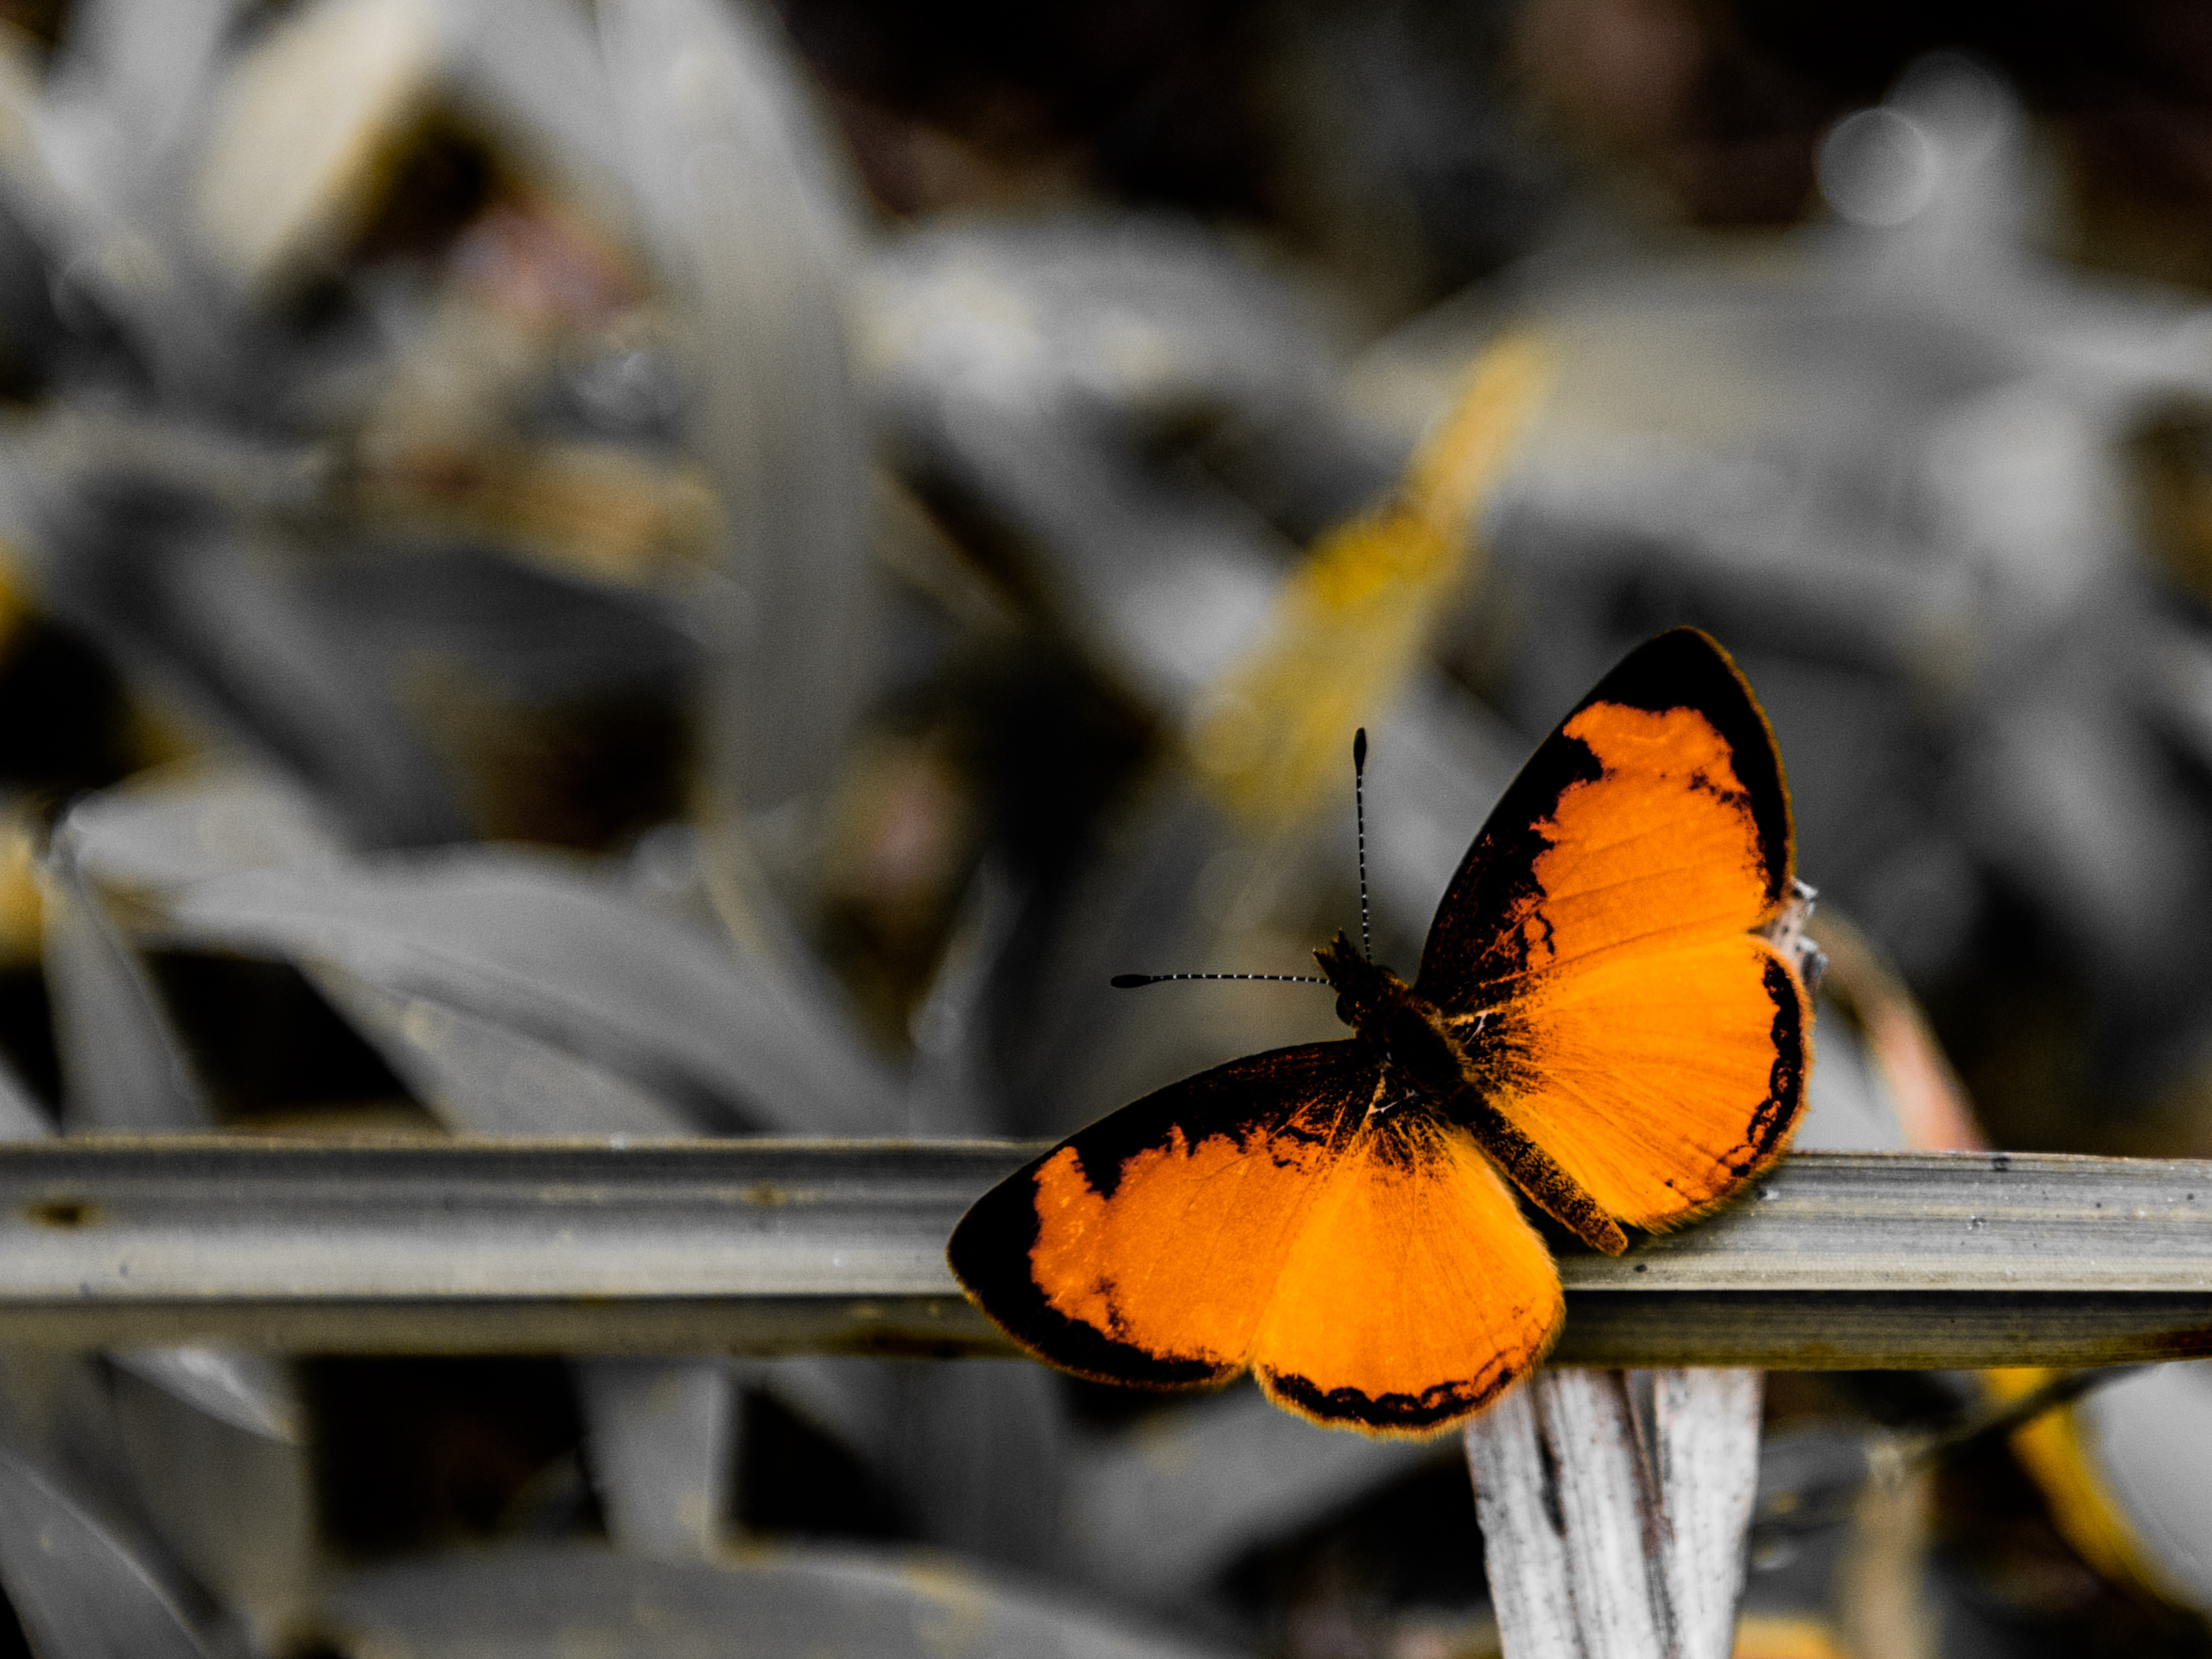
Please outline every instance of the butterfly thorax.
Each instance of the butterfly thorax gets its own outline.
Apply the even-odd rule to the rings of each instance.
[[[1620,1255],[1628,1241],[1618,1224],[1573,1177],[1485,1096],[1469,1057],[1438,1008],[1387,968],[1367,961],[1341,932],[1314,954],[1338,995],[1337,1013],[1360,1040],[1379,1051],[1386,1080],[1407,1086],[1379,1090],[1369,1119],[1417,1105],[1469,1130],[1483,1149],[1538,1205],[1604,1254]]]
[[[1435,1006],[1386,967],[1370,962],[1354,949],[1347,936],[1342,933],[1314,954],[1332,985],[1338,992],[1336,1014],[1359,1037],[1378,1049],[1393,1069],[1431,1108],[1445,1113],[1469,1087],[1467,1057]]]

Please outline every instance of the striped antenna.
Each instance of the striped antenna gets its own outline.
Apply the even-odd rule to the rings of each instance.
[[[1172,981],[1229,980],[1264,981],[1325,985],[1329,983],[1326,979],[1315,976],[1254,973],[1179,972],[1163,974],[1148,974],[1127,973],[1114,976],[1110,982],[1113,988],[1126,989]]]
[[[1177,972],[1161,974],[1123,973],[1113,976],[1110,983],[1114,988],[1130,989],[1161,983],[1182,981],[1258,981],[1327,986],[1331,982],[1319,976],[1231,972]],[[1353,746],[1355,776],[1355,814],[1357,826],[1363,953],[1371,961],[1371,933],[1366,863],[1364,805],[1364,767],[1367,751],[1367,735],[1364,727],[1356,731]]]
[[[1358,860],[1363,954],[1368,960],[1372,959],[1369,908],[1365,846],[1364,808],[1364,766],[1367,746],[1367,735],[1363,726],[1355,734],[1352,751],[1355,772],[1355,819],[1357,830]]]

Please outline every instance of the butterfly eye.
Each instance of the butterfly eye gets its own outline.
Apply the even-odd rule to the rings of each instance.
[[[1355,1024],[1351,1003],[1348,996],[1340,994],[1335,1002],[1335,1016],[1343,1023],[1349,1026]]]

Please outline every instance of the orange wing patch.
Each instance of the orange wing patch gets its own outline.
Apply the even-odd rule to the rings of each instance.
[[[1746,933],[1698,941],[1651,956],[1619,958],[1544,977],[1507,1006],[1496,1025],[1500,1073],[1492,1087],[1492,1100],[1617,1219],[1645,1229],[1665,1229],[1709,1209],[1780,1155],[1800,1106],[1805,1066],[1803,1032],[1809,1018],[1800,986],[1765,940]]]
[[[1646,955],[1698,934],[1747,932],[1770,918],[1772,907],[1748,790],[1736,779],[1730,748],[1702,713],[1687,706],[1654,712],[1601,702],[1580,710],[1561,730],[1594,754],[1603,774],[1567,786],[1540,830],[1549,845],[1533,865],[1540,893],[1522,918],[1530,972],[1601,956]]]
[[[1256,1331],[1293,1239],[1377,1092],[1381,1064],[1353,1042],[1339,1042],[1272,1051],[1231,1063],[1157,1092],[1083,1130],[987,1193],[963,1218],[947,1249],[951,1266],[980,1306],[1021,1347],[1054,1365],[1096,1379],[1165,1387],[1225,1380],[1245,1366]]]
[[[1527,1372],[1551,1347],[1565,1315],[1556,1267],[1507,1189],[1466,1132],[1420,1112],[1400,1112],[1367,1124],[1330,1173],[1325,1193],[1306,1214],[1256,1332],[1251,1357],[1262,1386],[1275,1402],[1323,1423],[1390,1434],[1417,1434],[1477,1410]]]
[[[1301,1221],[1319,1197],[1335,1154],[1328,1106],[1295,1126],[1306,1134],[1209,1134],[1193,1144],[1177,1127],[1167,1145],[1140,1150],[1122,1164],[1109,1195],[1092,1187],[1074,1147],[1063,1147],[1041,1164],[1035,1181],[1038,1233],[1031,1254],[1031,1274],[1049,1305],[1061,1315],[1161,1359],[1195,1362],[1225,1374],[1243,1367],[1257,1325]]]

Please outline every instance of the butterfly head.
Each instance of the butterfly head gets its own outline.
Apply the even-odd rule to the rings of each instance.
[[[1331,985],[1337,989],[1336,1017],[1356,1031],[1365,1031],[1405,1000],[1407,988],[1390,969],[1368,961],[1341,929],[1331,941],[1314,953]]]

